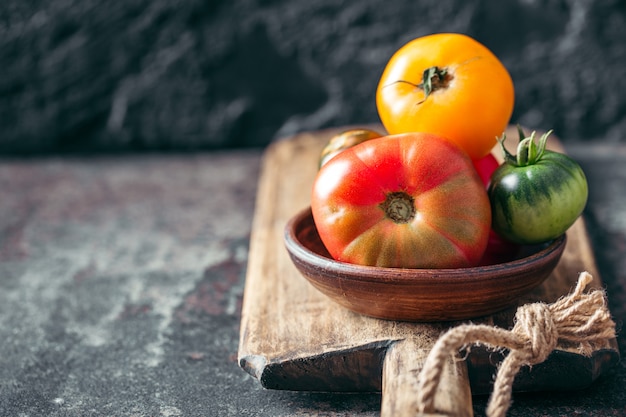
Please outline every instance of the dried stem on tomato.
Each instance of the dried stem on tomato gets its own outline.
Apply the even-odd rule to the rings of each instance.
[[[392,192],[387,195],[385,201],[380,204],[381,209],[385,212],[386,216],[396,223],[407,223],[415,217],[416,211],[413,197],[404,192]]]
[[[441,68],[434,66],[424,70],[423,75],[422,82],[417,86],[424,91],[425,99],[433,92],[437,90],[442,88],[446,88],[449,82],[453,78],[446,68],[439,69]]]

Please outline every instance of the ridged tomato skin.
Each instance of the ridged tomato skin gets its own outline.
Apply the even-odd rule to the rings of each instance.
[[[493,229],[507,240],[521,244],[538,244],[557,238],[569,228],[583,212],[588,198],[588,186],[585,174],[579,164],[569,156],[561,153],[545,150],[541,158],[535,163],[525,166],[516,166],[505,162],[494,172],[488,192],[492,204]]]
[[[480,261],[487,244],[491,222],[491,211],[485,187],[467,154],[449,141],[437,135],[418,132],[387,136],[366,141],[343,151],[330,160],[319,170],[313,185],[311,204],[314,221],[322,241],[333,258],[342,262],[385,267],[416,268],[454,268],[474,266]]]
[[[503,63],[485,46],[469,36],[457,33],[437,33],[414,39],[401,47],[393,54],[387,63],[377,86],[376,97],[377,110],[382,123],[389,134],[412,132],[431,132],[453,141],[473,159],[484,157],[496,144],[496,138],[504,132],[509,123],[514,108],[515,94],[512,78]],[[430,93],[424,86],[425,80],[433,81]]]

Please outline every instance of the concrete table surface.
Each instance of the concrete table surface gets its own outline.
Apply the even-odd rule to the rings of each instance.
[[[247,253],[262,151],[254,150],[197,154],[55,157],[0,160],[0,416],[378,416],[380,395],[267,391],[237,365],[240,310],[247,263]],[[621,331],[626,315],[626,146],[607,144],[571,144],[567,151],[580,161],[590,180],[590,200],[585,214],[612,312]],[[626,368],[622,362],[586,390],[574,392],[515,394],[509,416],[626,416]],[[475,416],[483,416],[487,398],[474,397]],[[622,332],[617,337],[622,355],[626,346]]]

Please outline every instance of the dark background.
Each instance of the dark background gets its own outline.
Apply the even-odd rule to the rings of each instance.
[[[378,122],[373,95],[381,72],[392,53],[410,39],[435,32],[455,31],[471,35],[494,51],[511,72],[516,88],[516,104],[512,122],[539,129],[552,129],[565,141],[626,141],[626,5],[622,0],[473,0],[309,0],[131,0],[108,2],[97,0],[1,0],[0,13],[0,153],[11,154],[88,151],[206,150],[228,147],[263,147],[273,139],[302,131],[342,125]]]

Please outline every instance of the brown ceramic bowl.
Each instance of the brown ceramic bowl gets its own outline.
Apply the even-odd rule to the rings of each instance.
[[[512,261],[484,266],[454,269],[407,269],[364,266],[340,262],[333,260],[320,240],[309,208],[299,213],[290,220],[285,229],[285,244],[292,261],[300,272],[313,286],[339,304],[355,312],[382,319],[425,322],[459,320],[479,317],[496,312],[514,304],[520,297],[539,285],[547,278],[560,259],[566,244],[565,234],[550,243],[540,246],[524,247],[519,256]]]

